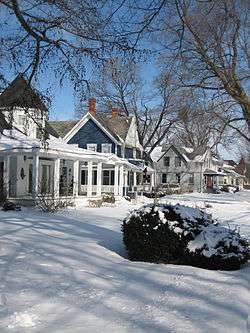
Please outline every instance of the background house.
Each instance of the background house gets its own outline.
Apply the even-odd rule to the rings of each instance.
[[[213,157],[212,153],[208,147],[200,147],[195,150],[193,148],[181,147],[173,145],[157,147],[151,154],[151,158],[154,164],[156,171],[156,183],[163,187],[179,187],[183,191],[198,191],[202,192],[208,188],[213,188],[215,184],[216,180],[215,176],[219,176],[221,174],[218,170],[222,163],[221,161]]]

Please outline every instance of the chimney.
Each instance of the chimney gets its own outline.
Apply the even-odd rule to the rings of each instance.
[[[112,118],[114,118],[118,116],[119,114],[119,109],[117,108],[112,108]]]
[[[88,99],[88,112],[95,116],[96,114],[96,102],[95,98],[92,97]]]

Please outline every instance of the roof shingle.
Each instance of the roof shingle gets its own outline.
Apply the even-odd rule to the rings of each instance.
[[[11,107],[37,108],[43,111],[47,111],[47,107],[46,107],[38,93],[32,88],[20,73],[2,93],[0,96],[0,107],[8,107],[13,108]]]

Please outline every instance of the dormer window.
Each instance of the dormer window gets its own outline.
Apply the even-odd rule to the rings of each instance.
[[[112,153],[112,144],[110,144],[104,143],[106,144],[102,144],[102,153]]]

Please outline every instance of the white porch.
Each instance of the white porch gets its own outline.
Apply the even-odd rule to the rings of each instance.
[[[48,148],[43,146],[41,142],[37,140],[31,139],[19,133],[14,133],[17,137],[13,137],[13,133],[2,137],[0,149],[0,184],[2,181],[1,192],[7,198],[22,202],[26,201],[34,203],[37,197],[43,194],[50,195],[57,198],[62,197],[72,197],[74,198],[84,196],[88,198],[96,197],[100,197],[104,194],[109,193],[115,196],[122,196],[126,195],[130,192],[135,192],[143,188],[148,185],[152,188],[152,183],[144,184],[142,169],[112,154],[105,154],[88,151],[66,143],[61,140],[53,138],[48,140]]]

